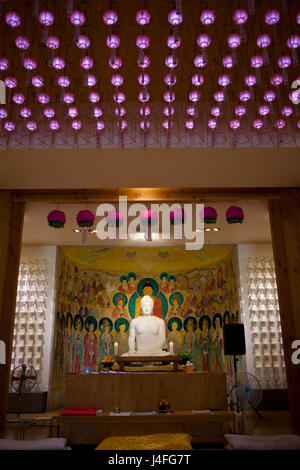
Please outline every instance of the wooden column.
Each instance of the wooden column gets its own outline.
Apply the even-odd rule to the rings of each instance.
[[[16,299],[22,234],[25,204],[21,202],[11,202],[10,192],[0,192],[0,297],[0,340],[4,341],[6,346],[6,365],[0,365],[0,429],[4,428],[7,409],[10,373],[11,356],[15,314]]]
[[[293,340],[300,340],[300,188],[283,190],[282,188],[280,199],[269,201],[269,210],[274,258],[276,273],[280,310],[283,344],[285,359],[287,383],[291,418],[294,431],[300,434],[300,365],[293,364],[291,358],[293,351],[292,346]]]

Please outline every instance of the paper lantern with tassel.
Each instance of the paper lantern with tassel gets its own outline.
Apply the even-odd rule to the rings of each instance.
[[[119,227],[123,226],[124,218],[121,212],[116,210],[115,211],[111,211],[107,214],[106,219],[108,226],[116,229],[115,239],[118,239],[119,237]]]
[[[142,226],[145,227],[147,235],[147,241],[152,241],[152,230],[151,226],[157,225],[158,221],[158,216],[157,212],[150,210],[146,210],[141,213],[141,214],[140,218]]]
[[[66,217],[64,212],[63,211],[55,210],[49,213],[47,218],[49,226],[55,228],[64,228],[64,225],[66,221]]]
[[[200,219],[205,223],[208,224],[215,224],[217,219],[217,211],[212,207],[203,207],[205,208],[201,210],[199,214]]]
[[[82,210],[78,212],[76,219],[78,225],[82,230],[82,242],[83,244],[87,240],[87,236],[89,228],[93,225],[95,218],[94,214],[91,211],[87,210]]]
[[[226,216],[227,222],[231,224],[234,223],[243,223],[244,218],[244,214],[242,209],[240,207],[234,206],[232,206],[228,208],[226,212]]]

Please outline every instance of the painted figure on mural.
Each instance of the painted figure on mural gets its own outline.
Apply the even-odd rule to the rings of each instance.
[[[90,294],[90,284],[89,277],[87,272],[84,272],[83,275],[81,282],[81,286],[82,290],[81,292],[86,294],[88,297]]]
[[[66,334],[65,339],[66,337],[65,346],[65,355],[64,362],[65,366],[64,375],[70,373],[71,371],[71,363],[72,343],[72,333],[73,319],[72,315],[69,311],[67,314],[66,321]]]
[[[183,341],[182,334],[181,329],[182,331],[182,322],[180,318],[174,317],[168,321],[167,326],[169,333],[167,337],[167,344],[168,349],[169,351],[170,347],[169,345],[172,340],[173,344],[173,348],[174,354],[179,354],[182,350],[182,345]]]
[[[153,296],[153,287],[151,283],[150,282],[146,282],[142,288],[143,296],[147,295],[151,297],[154,302],[153,313],[153,315],[159,317],[159,318],[163,318],[162,302],[160,298],[156,296]],[[135,310],[135,317],[139,316],[140,314],[140,302],[142,298],[143,297],[138,297],[136,301]]]
[[[105,357],[114,355],[114,345],[113,338],[111,334],[112,328],[113,330],[113,325],[112,321],[108,318],[102,318],[99,322],[99,328],[101,332],[99,339],[99,362],[98,371],[102,371],[102,364],[101,362]]]
[[[119,318],[114,322],[114,327],[117,333],[115,337],[115,342],[119,343],[118,344],[118,355],[120,356],[123,354],[127,353],[129,350],[128,342],[129,332],[129,322],[127,319],[123,318]]]
[[[128,318],[128,313],[126,308],[125,308],[128,302],[128,300],[125,294],[123,293],[115,293],[113,297],[113,304],[114,304],[116,308],[112,311],[112,316],[114,319],[119,317]]]
[[[212,321],[214,330],[212,341],[213,345],[214,354],[214,358],[215,368],[216,372],[224,372],[225,368],[224,366],[223,355],[223,334],[222,330],[223,322],[222,316],[219,314],[215,314]]]
[[[188,277],[185,275],[181,277],[180,288],[180,290],[186,292],[186,294],[189,290],[189,286]]]
[[[54,365],[55,363],[54,372],[54,380],[57,384],[58,380],[59,372],[59,359],[61,340],[61,318],[59,310],[56,315],[56,334],[54,352]]]
[[[97,323],[96,319],[92,316],[88,316],[85,322],[85,328],[87,332],[84,338],[84,360],[83,365],[91,368],[91,372],[96,372],[96,366],[98,353],[97,346],[97,337],[95,333],[97,329]]]
[[[170,292],[175,292],[177,290],[176,277],[177,276],[171,275],[168,276],[169,288]]]
[[[211,321],[208,315],[202,315],[199,321],[199,329],[201,330],[200,343],[200,353],[201,367],[203,371],[211,371],[212,347],[212,338],[210,332],[211,325]]]
[[[233,363],[232,358],[230,355],[226,355],[228,356],[225,356],[225,365],[227,374],[231,377],[233,374]],[[230,314],[228,310],[226,310],[223,316],[223,325],[228,324],[230,324]]]
[[[191,356],[191,362],[193,362],[196,371],[197,370],[199,369],[198,364],[197,358],[197,354],[199,347],[199,339],[195,331],[197,327],[197,320],[193,317],[189,317],[185,319],[184,324],[184,328],[186,332],[186,333],[183,340],[183,349],[188,351]]]
[[[160,290],[163,294],[168,295],[170,292],[169,284],[167,279],[168,277],[168,273],[164,272],[160,274],[160,281],[159,286]]]
[[[75,373],[80,373],[83,357],[83,350],[84,346],[83,341],[83,336],[81,332],[83,328],[83,320],[82,316],[78,314],[78,315],[75,316],[74,321],[74,326],[75,330],[73,334],[72,349],[72,372]]]
[[[217,275],[217,285],[218,289],[224,289],[226,284],[226,282],[223,277],[223,270],[221,266],[218,268]]]
[[[87,305],[87,295],[85,294],[83,294],[79,297],[78,302],[80,306],[79,309],[79,315],[80,315],[86,318],[89,314],[89,311]]]
[[[100,315],[103,317],[111,317],[110,300],[105,287],[104,287],[102,292],[101,295],[98,296],[98,305],[100,306],[101,310]]]
[[[169,302],[171,306],[168,316],[170,318],[173,316],[180,316],[184,314],[182,307],[181,307],[184,301],[184,300],[183,296],[181,292],[175,292],[170,295]]]
[[[120,283],[121,283],[118,288],[118,291],[123,293],[125,294],[129,294],[128,285],[128,281],[129,281],[127,276],[124,275],[120,277]]]
[[[128,285],[128,294],[131,295],[136,291],[136,274],[132,272],[129,272],[127,276],[129,280]]]

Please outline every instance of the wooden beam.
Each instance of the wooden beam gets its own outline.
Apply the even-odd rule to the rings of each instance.
[[[269,201],[269,210],[274,258],[276,273],[280,312],[287,381],[290,410],[292,424],[295,431],[300,434],[300,365],[293,364],[291,359],[293,351],[292,346],[293,340],[300,340],[300,317],[299,313],[300,299],[300,189],[291,189],[293,190],[281,191],[281,200],[273,200]]]
[[[16,303],[19,267],[21,247],[23,223],[25,207],[24,202],[14,202],[11,207],[11,212],[9,226],[9,236],[7,246],[6,273],[3,294],[0,300],[0,339],[6,343],[6,364],[0,366],[0,429],[4,429],[7,408],[10,374],[11,357]]]

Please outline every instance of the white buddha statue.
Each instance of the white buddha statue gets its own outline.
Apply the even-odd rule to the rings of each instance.
[[[140,304],[141,310],[141,315],[131,321],[128,341],[129,349],[128,353],[123,354],[123,356],[160,356],[169,355],[169,353],[162,350],[166,343],[166,333],[164,320],[152,315],[153,313],[154,301],[150,296],[146,295],[141,300]]]

